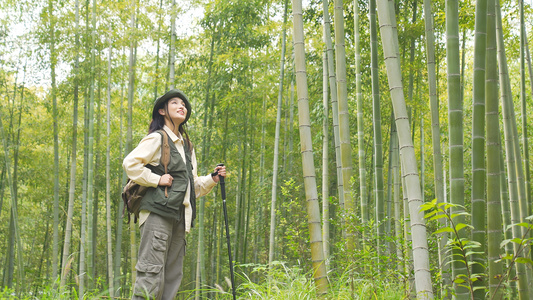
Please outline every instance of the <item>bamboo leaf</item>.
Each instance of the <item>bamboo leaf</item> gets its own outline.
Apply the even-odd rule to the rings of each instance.
[[[463,210],[466,210],[465,206],[459,204],[449,203],[450,207],[457,208],[459,208]]]
[[[450,216],[451,219],[453,219],[459,216],[470,216],[470,214],[464,211],[462,212],[455,213]]]
[[[502,255],[501,259],[510,260],[511,260],[515,257],[511,254],[508,254],[503,256]]]
[[[456,207],[456,205],[451,203],[441,202],[443,203],[439,203],[438,206],[440,209],[447,210],[450,208]]]
[[[531,224],[526,222],[522,222],[520,223],[514,224],[515,226],[519,226],[523,227],[528,228],[532,225]]]
[[[473,265],[477,265],[484,266],[483,263],[476,261],[469,261],[468,264],[469,266]],[[480,255],[484,253],[477,252],[479,253],[476,254],[480,254]]]
[[[500,244],[500,248],[502,248],[510,242],[511,242],[511,239],[507,239],[503,240]]]
[[[425,216],[426,219],[429,219],[430,218],[438,212],[439,211],[433,210],[429,211],[426,211]],[[421,209],[421,211],[425,211],[423,210]]]
[[[519,226],[527,228],[529,228],[533,225],[532,224],[525,222],[520,222],[522,223],[517,223],[508,225],[506,228],[506,230],[508,230],[512,228],[514,226]]]
[[[469,228],[473,228],[472,226],[464,223],[460,223],[456,225],[456,230],[459,231],[464,228],[468,227]]]
[[[533,260],[529,259],[531,258],[521,257],[517,257],[516,260],[517,263],[520,263],[533,265]]]
[[[453,204],[449,203],[440,203],[439,205],[439,209],[443,211],[447,211],[451,208],[457,207]]]
[[[484,252],[468,251],[465,254],[466,258],[467,257],[474,255],[480,255],[484,254]],[[478,264],[480,263],[478,262],[472,261],[471,264],[479,263]]]
[[[469,290],[470,290],[470,286],[463,284],[459,284],[457,285],[465,288]]]
[[[432,217],[429,218],[429,220],[438,220],[443,218],[447,218],[447,216],[443,214],[440,214],[436,215]]]
[[[431,210],[435,208],[435,204],[432,202],[428,202],[430,203],[425,203],[421,205],[420,206],[420,211],[427,211]]]
[[[434,232],[433,234],[438,234],[442,233],[447,232],[453,233],[454,232],[452,228],[448,227],[443,227],[445,228],[442,228]]]
[[[478,242],[472,241],[467,241],[465,245],[464,246],[465,249],[480,248],[481,246],[482,245]]]
[[[460,278],[457,278],[453,281],[456,283],[461,284],[459,283],[463,283],[466,281]]]

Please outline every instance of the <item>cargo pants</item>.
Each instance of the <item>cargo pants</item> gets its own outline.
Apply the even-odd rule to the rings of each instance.
[[[184,217],[179,221],[169,218],[162,217],[154,213],[150,213],[146,221],[140,227],[140,231],[141,239],[139,248],[138,259],[136,266],[136,278],[133,295],[132,299],[158,299],[167,300],[174,299],[177,293],[183,277],[183,264],[186,248]]]

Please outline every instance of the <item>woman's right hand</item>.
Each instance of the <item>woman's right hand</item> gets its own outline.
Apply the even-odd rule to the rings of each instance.
[[[159,181],[159,186],[170,186],[172,185],[173,177],[169,174],[166,174],[162,175]]]

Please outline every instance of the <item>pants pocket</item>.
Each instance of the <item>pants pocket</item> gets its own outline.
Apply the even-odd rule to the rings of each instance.
[[[168,235],[164,233],[160,232],[154,231],[154,235],[152,241],[152,247],[154,251],[160,251],[165,252],[167,248]]]
[[[137,296],[143,297],[147,299],[153,299],[157,298],[160,292],[160,288],[162,280],[162,265],[156,265],[144,262],[139,261],[136,265],[137,274],[134,291],[134,295]]]
[[[142,297],[146,299],[155,299],[161,296],[160,295],[164,280],[164,272],[163,268],[168,247],[168,234],[157,231],[150,231],[144,240],[141,239],[141,247],[136,267],[137,275],[134,290],[134,295]]]

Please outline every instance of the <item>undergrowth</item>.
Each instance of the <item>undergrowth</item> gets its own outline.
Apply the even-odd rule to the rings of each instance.
[[[250,274],[236,273],[236,280],[241,283],[237,286],[237,299],[254,299],[287,300],[296,299],[300,300],[313,299],[353,299],[358,300],[385,299],[405,299],[405,293],[401,284],[393,281],[363,279],[355,277],[353,270],[347,270],[339,274],[330,271],[328,293],[321,298],[317,293],[311,272],[305,272],[298,266],[289,266],[283,262],[274,262],[270,271],[266,265],[247,265],[252,270]],[[78,295],[70,293],[60,293],[52,287],[45,287],[36,294],[24,294],[17,297],[14,289],[0,289],[0,299],[41,299],[45,300],[58,299],[78,299]],[[219,286],[202,288],[202,299],[232,299],[229,279],[224,287]],[[105,292],[96,292],[86,293],[83,299],[96,299],[109,298]],[[188,290],[179,292],[178,299],[194,299],[195,290]],[[255,283],[250,277],[256,278]]]
[[[320,297],[317,293],[312,274],[304,271],[298,266],[289,266],[283,262],[274,262],[270,271],[266,265],[246,265],[252,269],[250,274],[239,273],[235,275],[240,283],[237,288],[237,299],[252,299],[287,300],[296,299],[300,300],[313,299],[353,299],[358,300],[385,299],[404,299],[406,294],[402,284],[396,281],[362,279],[355,276],[353,270],[347,270],[339,274],[329,272],[328,294]],[[225,290],[220,286],[204,289],[207,293],[211,293],[210,297],[214,299],[232,299],[229,281]],[[194,291],[179,292],[186,299],[194,295]]]

